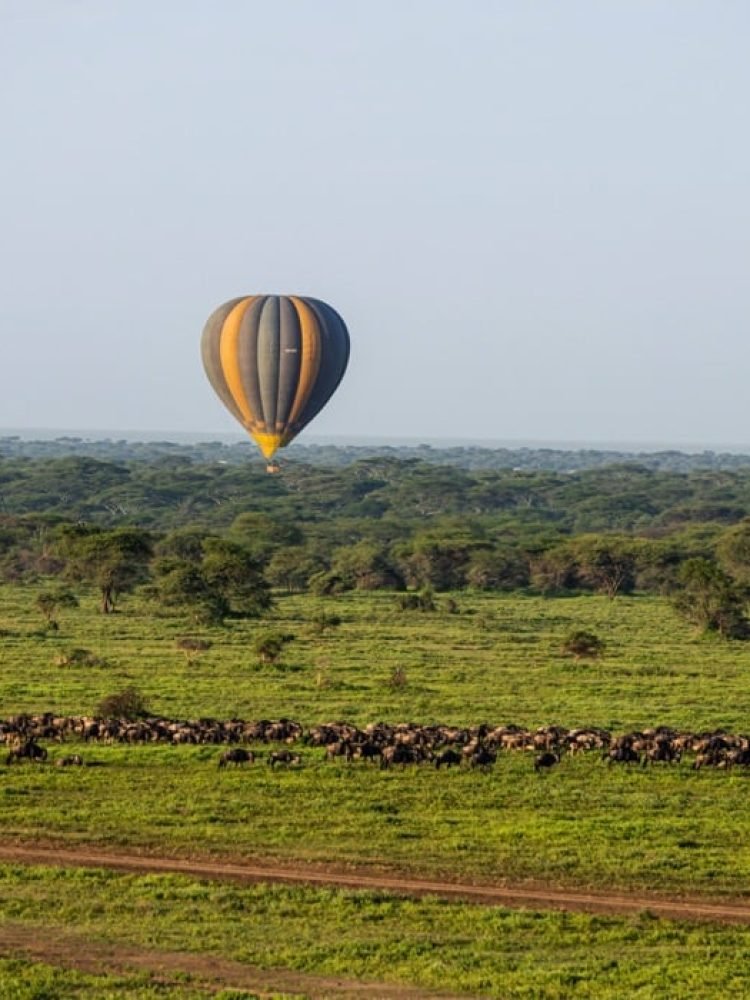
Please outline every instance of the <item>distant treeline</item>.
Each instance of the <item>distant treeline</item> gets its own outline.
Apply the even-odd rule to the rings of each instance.
[[[472,470],[542,470],[570,472],[631,463],[657,471],[687,472],[701,470],[727,470],[750,469],[750,454],[706,451],[695,453],[673,450],[634,452],[609,449],[565,449],[522,447],[455,446],[444,447],[427,444],[390,446],[386,445],[320,445],[295,442],[280,455],[283,463],[340,467],[371,458],[408,460],[417,459],[428,463]],[[158,461],[166,457],[176,457],[196,463],[264,464],[254,444],[244,440],[233,443],[211,441],[183,444],[170,441],[143,441],[120,439],[91,440],[79,437],[63,437],[47,440],[31,440],[16,436],[0,437],[0,458],[57,458],[73,456],[113,461]]]
[[[750,470],[677,472],[655,470],[634,462],[575,472],[458,469],[421,460],[373,457],[334,468],[290,461],[279,475],[268,475],[261,463],[200,463],[180,453],[144,461],[106,461],[79,456],[51,459],[9,458],[0,461],[0,576],[9,581],[54,576],[91,583],[101,589],[103,611],[121,593],[144,584],[174,608],[203,603],[217,619],[231,613],[259,613],[269,606],[267,587],[330,594],[352,589],[433,590],[530,590],[547,594],[593,591],[613,596],[638,590],[667,593],[693,586],[703,618],[695,623],[730,634],[742,633],[750,575]]]
[[[249,512],[266,513],[276,521],[303,527],[315,537],[374,537],[391,541],[427,530],[529,542],[544,546],[554,539],[589,532],[616,532],[661,537],[698,525],[710,529],[737,523],[750,513],[750,470],[674,472],[656,470],[634,462],[575,472],[460,469],[416,459],[368,458],[337,467],[289,462],[278,475],[266,474],[264,462],[199,462],[180,453],[148,460],[102,460],[76,456],[52,459],[0,458],[0,515],[35,515],[108,526],[133,525],[166,532],[192,525],[220,530],[228,528],[237,516]]]

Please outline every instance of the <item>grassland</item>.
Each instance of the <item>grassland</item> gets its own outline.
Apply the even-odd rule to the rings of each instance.
[[[0,958],[0,986],[4,1000],[63,1000],[87,997],[94,997],[98,1000],[205,1000],[206,993],[204,989],[193,988],[186,982],[170,985],[145,973],[117,974],[91,974],[69,969],[61,969],[44,962],[32,962],[17,958]],[[240,1000],[241,994],[232,992],[231,1000]],[[245,994],[246,1000],[251,1000],[251,994]],[[226,993],[226,1000],[230,1000],[230,995]]]
[[[264,969],[283,968],[322,975],[407,984],[468,995],[513,998],[594,998],[606,1000],[628,996],[676,1000],[693,996],[746,995],[750,992],[749,929],[655,920],[646,913],[626,919],[578,914],[540,913],[476,907],[433,899],[405,900],[382,894],[265,886],[243,888],[164,875],[144,877],[89,870],[16,869],[0,865],[0,913],[5,921],[60,930],[71,927],[96,942],[228,957]]]
[[[663,601],[653,598],[573,599],[456,595],[461,614],[398,612],[390,595],[354,595],[323,601],[307,596],[280,598],[272,623],[232,622],[227,629],[197,630],[180,618],[157,617],[149,606],[133,598],[113,616],[99,616],[93,596],[61,616],[59,632],[48,632],[34,606],[35,588],[0,589],[0,716],[26,710],[88,715],[102,697],[131,684],[143,691],[153,712],[176,718],[293,717],[307,725],[334,719],[470,723],[597,725],[618,730],[661,724],[694,729],[722,727],[738,733],[750,729],[750,649],[747,644],[705,641],[692,634]],[[741,897],[750,892],[750,845],[744,833],[750,775],[677,769],[610,769],[594,755],[566,760],[549,774],[534,775],[528,755],[504,755],[490,774],[412,769],[382,772],[364,765],[327,764],[320,750],[305,748],[301,769],[275,772],[261,763],[244,771],[216,770],[216,747],[100,746],[81,749],[100,769],[2,768],[0,828],[5,839],[134,848],[163,853],[347,863],[460,877]],[[300,910],[316,928],[334,911],[339,951],[298,951],[304,967],[378,977],[378,961],[409,983],[465,983],[465,992],[493,996],[714,996],[750,990],[737,971],[750,941],[747,931],[679,926],[662,921],[505,913],[423,901],[377,903],[399,919],[369,918],[368,962],[359,964],[352,914],[376,905],[364,894],[265,889],[297,901],[281,906],[290,922]],[[219,894],[268,948],[271,936],[262,902],[233,886],[174,889],[183,883],[154,879],[166,895],[153,910],[154,926],[189,923],[190,894]],[[32,876],[19,870],[6,875],[7,918],[52,923],[44,885],[71,886],[81,873]],[[131,921],[102,888],[102,903],[93,916],[71,911],[67,918],[97,934],[120,934]],[[563,637],[578,626],[595,630],[608,644],[601,661],[576,663],[560,654]],[[256,634],[271,627],[295,634],[281,665],[258,666],[251,648]],[[150,880],[88,873],[91,880],[115,878],[150,912]],[[178,635],[210,638],[213,647],[192,664],[174,647]],[[56,666],[58,653],[87,647],[103,662],[98,666]],[[388,949],[409,927],[425,946],[406,946],[402,966]],[[322,610],[342,617],[341,626],[319,636],[312,623]],[[264,961],[299,968],[282,948]],[[406,673],[404,686],[389,683],[397,667]],[[221,954],[239,954],[216,939]],[[469,952],[477,935],[487,944]],[[438,954],[423,942],[439,940]]]
[[[131,598],[116,615],[99,616],[95,596],[84,600],[80,609],[62,612],[60,632],[49,632],[34,607],[34,587],[0,587],[0,627],[2,634],[0,703],[3,713],[48,710],[63,713],[91,713],[101,697],[132,683],[144,692],[153,711],[169,717],[294,717],[307,724],[338,718],[364,723],[378,719],[474,723],[484,720],[523,724],[600,725],[616,729],[662,724],[693,728],[724,726],[738,732],[750,727],[750,646],[700,639],[660,599],[583,597],[551,600],[536,597],[456,595],[461,614],[399,612],[390,594],[355,594],[329,600],[300,595],[280,598],[271,622],[232,622],[224,629],[197,629],[178,617],[157,617],[150,606]],[[595,630],[607,643],[606,655],[597,663],[576,663],[559,653],[564,636],[576,626]],[[292,633],[297,639],[286,648],[283,666],[259,666],[251,648],[256,634],[271,627]],[[107,664],[99,667],[56,667],[55,654],[74,648],[87,648]],[[188,634],[210,639],[214,647],[191,665],[175,647],[176,637]],[[319,637],[311,622],[322,611],[340,616],[342,626]],[[405,669],[407,685],[395,689],[388,682],[397,666]]]

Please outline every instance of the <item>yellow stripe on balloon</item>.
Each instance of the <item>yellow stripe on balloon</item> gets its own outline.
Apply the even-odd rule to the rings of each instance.
[[[284,445],[284,435],[275,433],[274,434],[257,431],[256,432],[250,432],[252,438],[257,444],[265,458],[270,460],[278,449]]]
[[[318,320],[311,308],[301,298],[290,296],[300,319],[301,349],[300,370],[297,390],[286,425],[291,428],[299,417],[311,394],[319,373],[321,361],[321,335]]]
[[[257,421],[250,408],[244,387],[239,362],[239,353],[238,348],[241,323],[247,311],[258,296],[249,296],[238,303],[227,316],[221,329],[220,344],[221,367],[229,390],[236,405],[241,413],[247,430],[251,430],[257,425]]]

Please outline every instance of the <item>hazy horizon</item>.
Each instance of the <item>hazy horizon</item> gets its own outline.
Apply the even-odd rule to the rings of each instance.
[[[626,452],[652,452],[673,451],[686,453],[719,452],[750,454],[750,443],[740,444],[717,442],[665,442],[581,440],[447,438],[423,436],[392,436],[304,433],[293,442],[293,446],[376,447],[416,447],[423,445],[439,448],[464,447],[519,449],[582,450]],[[27,441],[78,438],[88,442],[125,440],[130,441],[161,441],[185,444],[218,441],[228,444],[246,443],[254,447],[248,435],[242,431],[234,432],[175,431],[159,429],[95,428],[0,428],[0,438],[17,436]]]
[[[749,436],[750,199],[750,138],[744,125],[750,82],[750,7],[731,0],[713,6],[691,0],[573,0],[562,6],[483,0],[462,7],[448,0],[283,2],[174,0],[105,5],[93,0],[5,0],[0,5],[0,212],[4,238],[0,246],[0,424],[12,427],[121,427],[227,435],[238,431],[204,378],[199,353],[200,330],[217,304],[247,292],[294,292],[322,297],[342,313],[351,333],[351,363],[342,385],[308,433],[410,440],[625,442],[725,443],[738,449]]]

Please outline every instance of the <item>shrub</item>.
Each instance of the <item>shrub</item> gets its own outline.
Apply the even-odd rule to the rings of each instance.
[[[55,631],[59,628],[57,614],[60,609],[79,607],[78,598],[68,589],[61,587],[57,587],[40,592],[37,596],[35,603],[36,607],[42,614],[46,620],[48,629]]]
[[[100,701],[96,710],[98,716],[106,718],[121,718],[129,720],[135,720],[149,715],[144,696],[135,688],[131,686],[119,692],[107,696]]]
[[[259,660],[263,664],[274,664],[278,662],[284,646],[294,639],[294,635],[277,632],[267,632],[258,636],[254,644],[254,648]]]
[[[602,639],[593,632],[585,630],[573,630],[566,638],[563,644],[562,649],[565,654],[572,656],[577,660],[584,659],[593,659],[598,657],[603,653],[605,645]]]
[[[400,666],[394,669],[388,680],[388,686],[395,689],[403,688],[407,686],[408,681],[406,671],[404,667]]]
[[[329,630],[337,628],[341,623],[342,619],[338,615],[321,612],[313,617],[311,621],[312,629],[314,633],[319,635]]]
[[[312,575],[309,579],[308,585],[310,592],[318,596],[334,596],[342,593],[348,590],[352,589],[340,575],[329,571],[322,571]]]
[[[177,649],[184,653],[188,663],[192,662],[197,656],[211,648],[212,644],[210,641],[192,637],[179,637],[176,641],[176,645]]]
[[[433,592],[431,588],[427,587],[417,593],[410,593],[401,595],[396,602],[400,610],[405,611],[415,610],[425,612],[431,612],[436,610],[436,605]]]
[[[82,648],[75,648],[66,652],[62,652],[56,655],[54,659],[54,665],[61,667],[75,666],[96,667],[106,666],[106,661],[99,657],[90,650]]]

